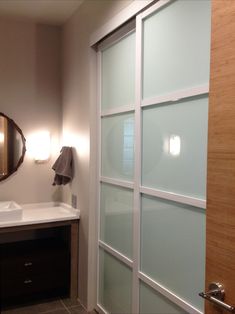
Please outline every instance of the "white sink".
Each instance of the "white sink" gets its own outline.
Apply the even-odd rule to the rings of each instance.
[[[18,204],[13,201],[3,201],[5,202],[0,202],[0,222],[16,220],[20,220],[22,217],[22,209]]]

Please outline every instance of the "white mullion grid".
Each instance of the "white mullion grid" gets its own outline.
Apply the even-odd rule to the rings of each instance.
[[[98,219],[97,224],[98,222],[97,235],[97,284],[96,282],[97,288],[97,306],[100,307],[98,303],[99,298],[99,294],[100,270],[99,248],[100,230],[100,193],[101,191],[100,186],[101,166],[101,120],[100,116],[101,108],[101,51],[97,51],[97,68],[98,66],[97,73],[97,99],[98,113],[97,118],[98,120],[97,125],[98,131],[97,129],[98,137],[98,155],[97,153],[98,159],[98,180],[97,184],[98,192],[98,200],[97,198],[98,204],[97,203],[98,211],[98,216],[97,214]],[[104,308],[100,308],[104,312],[102,313],[107,314],[107,312],[102,309]]]
[[[178,203],[189,205],[205,209],[206,207],[206,200],[197,198],[195,198],[183,195],[165,191],[160,190],[146,187],[141,186],[140,190],[143,194],[161,198],[164,199],[174,201]]]
[[[186,311],[191,314],[202,314],[204,313],[198,310],[198,309],[194,307],[186,301],[179,297],[171,291],[162,285],[158,283],[154,280],[145,274],[141,272],[139,272],[138,275],[139,279],[146,284],[174,303]]]
[[[140,193],[151,196],[158,197],[163,199],[170,200],[175,202],[192,206],[200,208],[206,209],[206,200],[204,199],[196,198],[184,195],[152,188],[141,186],[140,185],[139,191]],[[105,183],[116,186],[126,188],[133,190],[135,186],[135,183],[127,181],[110,178],[101,176],[100,178],[100,182]]]
[[[172,102],[181,100],[187,98],[195,96],[198,96],[209,93],[209,84],[204,84],[206,85],[203,85],[195,87],[177,91],[167,94],[160,96],[153,97],[142,100],[141,106],[143,107],[148,106],[160,104],[167,102]]]
[[[139,280],[141,280],[189,313],[194,314],[203,314],[201,312],[185,301],[174,294],[169,290],[141,272],[140,271],[140,225],[141,203],[140,201],[141,193],[166,199],[202,208],[206,208],[206,201],[202,199],[193,198],[177,194],[141,186],[141,115],[142,107],[153,105],[170,101],[176,101],[185,98],[205,94],[209,92],[208,84],[193,88],[175,92],[165,95],[142,100],[142,27],[143,19],[162,7],[176,0],[159,0],[156,4],[137,16],[136,21],[136,99],[135,108],[131,105],[103,111],[100,109],[98,117],[99,119],[99,164],[101,168],[101,121],[102,117],[114,115],[132,111],[135,111],[135,166],[134,183],[106,177],[99,176],[99,198],[100,196],[100,182],[102,182],[126,188],[134,189],[133,227],[133,261],[100,240],[100,209],[99,207],[97,253],[99,255],[99,247],[101,247],[110,254],[114,256],[132,269],[132,313],[139,314]],[[99,51],[98,63],[99,67],[99,106],[101,103],[101,52]],[[99,288],[99,258],[98,260],[97,305],[103,314],[109,314],[98,302]]]
[[[104,309],[102,305],[99,304],[99,288],[100,290],[99,283],[100,268],[99,253],[99,248],[101,248],[105,251],[119,260],[132,269],[133,265],[133,261],[110,246],[100,240],[100,201],[101,183],[107,183],[112,185],[126,188],[134,190],[134,183],[132,182],[101,176],[101,148],[102,150],[101,142],[102,138],[101,137],[101,119],[104,117],[119,114],[130,112],[135,110],[135,106],[131,105],[123,107],[119,107],[114,109],[106,110],[101,112],[101,92],[102,88],[101,83],[101,74],[102,68],[101,70],[102,58],[102,51],[99,50],[97,55],[98,61],[97,60],[98,66],[98,76],[97,80],[98,84],[97,92],[98,96],[98,137],[99,141],[98,150],[98,156],[99,160],[98,162],[99,168],[98,183],[98,220],[97,249],[97,306],[100,311],[104,314],[108,314],[108,312]]]
[[[142,158],[141,151],[141,135],[142,125],[141,121],[142,107],[162,103],[168,101],[177,101],[177,100],[194,96],[205,94],[209,92],[209,84],[176,92],[166,95],[143,100],[142,99],[142,30],[144,18],[166,5],[175,0],[161,0],[138,16],[137,17],[136,27],[137,49],[136,71],[137,79],[136,77],[137,90],[136,95],[137,99],[136,114],[135,113],[136,121],[136,157],[135,172],[134,191],[135,200],[134,203],[134,226],[133,239],[134,243],[133,266],[133,313],[139,313],[139,280],[141,280],[177,305],[191,314],[203,314],[200,311],[149,277],[144,274],[140,271],[140,223],[141,205],[140,201],[141,193],[174,201],[202,208],[206,208],[206,200],[198,199],[155,189],[143,187],[141,185],[141,162]]]
[[[140,16],[137,16],[136,21],[136,65],[135,100],[136,104],[135,111],[135,153],[134,188],[134,195],[133,218],[133,254],[132,293],[132,313],[139,313],[139,281],[138,276],[140,261],[140,195],[141,173],[141,109],[142,87],[142,20]]]
[[[112,247],[105,243],[101,240],[99,240],[99,246],[107,252],[118,259],[119,260],[121,261],[129,267],[132,268],[133,262],[132,260],[124,255],[118,251],[112,248]]]
[[[164,6],[170,3],[170,2],[174,2],[176,0],[162,0],[158,1],[153,5],[147,9],[139,15],[142,20],[146,17],[150,15],[158,10]]]
[[[116,186],[132,189],[134,189],[134,183],[132,182],[120,180],[107,177],[105,177],[101,176],[100,178],[100,182],[106,183]]]
[[[104,117],[116,115],[123,113],[126,113],[134,111],[134,105],[127,105],[129,106],[124,106],[118,107],[111,109],[103,110],[101,113],[101,117]]]

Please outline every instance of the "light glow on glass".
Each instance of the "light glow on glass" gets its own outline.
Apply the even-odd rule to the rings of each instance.
[[[179,136],[175,135],[171,135],[169,141],[169,153],[174,156],[178,156],[180,154],[181,148],[181,140]]]

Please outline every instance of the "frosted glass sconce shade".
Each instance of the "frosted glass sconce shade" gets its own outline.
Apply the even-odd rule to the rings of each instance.
[[[28,140],[29,151],[31,156],[32,156],[36,163],[41,163],[46,161],[50,158],[51,148],[51,142],[50,135],[49,131],[42,131],[40,132],[39,132],[32,134]]]
[[[0,132],[0,143],[3,143],[4,141],[4,133]]]

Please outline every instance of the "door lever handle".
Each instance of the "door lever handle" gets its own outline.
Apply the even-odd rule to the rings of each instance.
[[[224,300],[225,295],[225,291],[223,286],[222,284],[213,282],[209,286],[209,291],[207,292],[203,292],[199,293],[199,297],[200,296],[203,298],[228,311],[228,312],[235,313],[235,307],[225,303]]]

